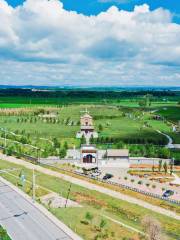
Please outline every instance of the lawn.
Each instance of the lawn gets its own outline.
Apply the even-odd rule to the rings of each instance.
[[[6,229],[5,231],[1,226],[0,224],[0,240],[11,240],[10,237],[9,238],[7,231],[6,233]]]
[[[175,220],[165,216],[146,209],[137,205],[128,203],[128,202],[116,199],[104,194],[84,188],[75,184],[72,184],[70,195],[70,198],[78,202],[82,205],[82,208],[74,209],[50,209],[56,216],[67,224],[75,231],[86,239],[93,239],[94,235],[94,229],[89,224],[87,225],[81,222],[84,220],[85,214],[89,211],[94,217],[93,224],[97,225],[101,219],[102,214],[113,218],[136,228],[142,230],[141,223],[140,225],[141,220],[145,215],[149,215],[159,220],[163,227],[164,232],[168,235],[169,239],[177,240],[180,234],[179,221]],[[43,174],[39,172],[36,172],[37,176],[36,180],[38,185],[42,188],[48,189],[57,193],[65,197],[67,197],[68,190],[71,184],[65,180]],[[123,228],[118,225],[108,221],[107,225],[107,229],[112,229],[118,235],[114,238],[107,238],[110,239],[121,239],[126,236],[126,234],[134,236],[134,233],[128,232],[127,234],[127,230]],[[17,165],[0,160],[0,168],[5,169],[14,167],[22,169],[28,181],[32,181],[32,171]],[[12,175],[10,179],[8,174],[3,174],[3,177],[12,182]],[[20,170],[12,173],[18,177]],[[87,236],[87,232],[91,231],[91,234]]]
[[[12,133],[7,135],[12,140],[7,140],[7,146],[18,151],[32,156],[37,157],[37,151],[30,146],[25,146],[12,141],[13,140],[22,142],[22,138],[25,137],[28,144],[41,148],[41,157],[55,156],[59,156],[59,149],[53,149],[52,141],[55,137],[60,144],[62,149],[65,142],[67,142],[69,148],[77,147],[75,148],[80,148],[80,140],[76,138],[76,134],[80,129],[80,124],[79,122],[80,118],[84,113],[86,108],[93,117],[96,130],[99,132],[99,139],[95,142],[99,148],[105,149],[110,142],[113,148],[117,148],[117,143],[122,141],[126,144],[149,144],[162,145],[167,143],[167,138],[156,131],[159,130],[173,136],[174,142],[179,144],[179,135],[171,132],[172,128],[162,121],[153,120],[149,111],[141,111],[137,108],[132,109],[125,107],[121,107],[106,105],[86,105],[83,104],[79,105],[73,105],[58,107],[28,108],[16,109],[12,110],[7,114],[3,109],[0,113],[0,127],[7,128],[8,131],[14,132],[21,137],[13,137]],[[52,118],[50,122],[46,119],[42,119],[37,112],[41,110],[56,114],[56,120]],[[2,130],[1,131],[0,145],[4,145],[4,134]]]
[[[73,105],[64,107],[59,110],[57,109],[58,113],[57,117],[59,121],[58,123],[48,123],[38,119],[34,122],[29,120],[30,118],[35,119],[32,113],[28,113],[24,116],[16,116],[12,115],[8,116],[0,115],[0,127],[5,127],[11,131],[24,131],[28,134],[33,137],[44,137],[49,138],[56,137],[60,139],[65,139],[63,138],[71,139],[70,141],[71,143],[73,138],[75,139],[76,134],[80,129],[79,123],[80,117],[84,112],[86,107],[87,107],[94,119],[97,132],[100,124],[103,126],[103,129],[99,136],[110,137],[117,137],[122,140],[132,138],[130,139],[138,138],[147,140],[148,139],[161,140],[166,138],[155,131],[156,127],[170,129],[164,124],[158,123],[159,125],[153,128],[148,127],[144,126],[144,122],[149,114],[143,116],[141,112],[136,110],[130,113],[129,109],[119,108],[110,106],[94,105]],[[66,121],[76,123],[71,126],[65,123]],[[73,144],[79,144],[79,142],[73,140]],[[22,122],[21,119],[25,119],[26,117],[27,121]],[[155,125],[155,121],[150,121]]]
[[[156,113],[159,114],[164,117],[168,120],[172,121],[177,123],[180,119],[180,106],[172,106],[170,107],[160,108],[160,110]]]

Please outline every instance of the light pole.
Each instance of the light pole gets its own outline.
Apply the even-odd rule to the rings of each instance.
[[[65,204],[65,208],[67,208],[68,201],[71,190],[72,184],[71,182],[69,187],[67,196]]]
[[[171,164],[172,168],[171,169],[171,173],[175,172],[174,171],[174,162],[175,158],[172,158],[171,160]]]

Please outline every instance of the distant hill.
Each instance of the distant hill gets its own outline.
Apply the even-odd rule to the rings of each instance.
[[[118,87],[120,86],[114,87],[100,87],[102,86],[96,87],[91,87],[73,86],[52,86],[54,87],[48,86],[42,86],[24,85],[20,86],[12,85],[0,85],[0,89],[30,89],[34,91],[42,90],[45,91],[45,90],[49,91],[68,90],[77,90],[96,91],[180,91],[180,87],[176,86],[164,86],[166,87],[160,86],[130,86]]]

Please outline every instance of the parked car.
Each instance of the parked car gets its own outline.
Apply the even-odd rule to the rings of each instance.
[[[169,197],[173,195],[174,193],[174,191],[170,190],[166,190],[163,194],[162,196],[165,197]]]
[[[103,176],[103,180],[107,180],[112,178],[113,176],[114,175],[108,173]]]
[[[95,172],[96,173],[98,173],[100,175],[101,174],[101,170],[100,169],[96,169]]]
[[[96,173],[92,173],[91,175],[90,173],[90,177],[96,178],[100,175]]]

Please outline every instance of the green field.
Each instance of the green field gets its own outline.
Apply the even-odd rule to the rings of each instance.
[[[59,155],[61,150],[67,141],[69,149],[73,147],[79,148],[82,142],[76,138],[76,134],[80,129],[80,118],[87,107],[94,120],[96,130],[99,134],[99,139],[91,141],[99,147],[104,149],[110,146],[115,149],[123,143],[125,148],[131,146],[131,155],[134,155],[133,145],[145,146],[150,145],[160,148],[168,143],[167,137],[157,132],[157,130],[167,134],[173,138],[174,143],[180,144],[180,134],[172,131],[173,124],[177,124],[180,118],[180,114],[178,102],[180,101],[180,96],[179,92],[152,92],[148,99],[149,93],[137,92],[128,92],[110,91],[111,92],[80,91],[33,92],[29,90],[24,90],[7,90],[8,94],[4,91],[0,91],[0,128],[6,128],[8,132],[14,132],[16,136],[9,133],[7,143],[10,152],[17,151],[25,153],[29,155],[37,156],[37,152],[32,147],[22,145],[21,143],[32,145],[42,149],[41,153],[43,157],[54,155]],[[4,146],[4,132],[0,129],[0,145]],[[47,115],[55,114],[56,118],[43,118],[39,116],[44,114]],[[155,115],[161,115],[161,119],[155,120]],[[53,149],[54,141],[59,143],[55,149]],[[148,100],[145,106],[141,106],[140,103]],[[151,156],[158,156],[158,148],[156,154]],[[142,148],[141,154],[145,151]],[[147,152],[143,156],[147,156]]]
[[[73,138],[75,137],[77,132],[80,128],[79,124],[71,126],[62,122],[67,120],[69,121],[78,122],[82,113],[81,112],[85,110],[86,106],[88,107],[88,110],[95,120],[94,121],[97,132],[99,124],[103,124],[103,130],[100,134],[100,136],[118,137],[122,139],[138,137],[147,139],[149,138],[156,139],[158,138],[163,139],[164,137],[154,131],[158,129],[169,131],[171,129],[163,123],[152,120],[148,122],[154,127],[147,127],[143,125],[146,120],[146,116],[149,115],[142,116],[140,112],[135,111],[134,114],[132,111],[132,118],[122,115],[128,111],[122,108],[111,108],[108,106],[78,105],[79,106],[74,105],[72,106],[68,106],[61,109],[57,109],[58,113],[58,118],[60,122],[56,124],[48,123],[38,119],[36,122],[30,122],[31,115],[27,114],[27,116],[0,116],[0,126],[5,127],[11,131],[25,131],[32,136],[43,137]],[[27,122],[19,122],[17,121],[22,118],[28,118]],[[142,119],[138,119],[133,116],[138,114]],[[32,115],[32,120],[34,117]],[[98,118],[98,120],[95,119]]]
[[[146,209],[137,205],[128,203],[124,201],[113,198],[105,194],[102,194],[96,191],[89,190],[79,186],[72,183],[70,195],[70,199],[71,199],[80,203],[82,207],[80,208],[55,209],[51,208],[49,210],[54,214],[61,220],[75,231],[85,239],[92,240],[96,236],[97,232],[93,226],[98,226],[104,215],[112,218],[123,223],[142,231],[141,220],[145,215],[149,215],[155,218],[161,222],[163,229],[163,233],[167,235],[168,239],[172,239],[177,240],[180,234],[179,221],[175,220],[165,216]],[[61,179],[37,172],[37,184],[43,189],[49,190],[57,193],[62,196],[67,197],[68,190],[70,186],[70,183]],[[19,169],[18,171],[14,171],[11,175],[2,173],[2,176],[14,184],[19,185],[18,177],[21,171],[26,177],[28,186],[23,188],[30,195],[33,193],[29,191],[29,184],[32,180],[32,170],[22,167],[18,165],[0,160],[0,169],[15,168]],[[136,235],[136,234],[123,227],[108,220],[105,228],[109,233],[109,237],[106,239],[110,240],[123,239],[123,237],[132,237]],[[93,216],[93,224],[84,224],[83,222],[85,218],[86,212],[90,212]],[[111,232],[115,232],[115,236],[111,238]],[[46,194],[42,190],[40,195]]]
[[[172,107],[168,107],[160,108],[160,109],[157,113],[164,117],[168,120],[175,122],[176,122],[180,121],[180,106],[170,106]]]
[[[58,150],[55,152],[50,144],[55,137],[62,147],[65,142],[69,143],[67,147],[72,148],[75,144],[76,148],[80,147],[80,140],[76,138],[76,134],[80,129],[80,122],[79,124],[80,117],[87,108],[90,113],[93,117],[96,130],[99,134],[99,138],[94,142],[101,148],[106,148],[108,144],[115,148],[117,147],[118,142],[123,142],[126,144],[148,144],[163,145],[167,144],[167,138],[156,131],[159,130],[173,137],[175,143],[179,143],[180,139],[179,134],[172,132],[172,127],[167,122],[152,119],[152,113],[135,108],[132,109],[128,108],[106,105],[85,105],[82,104],[78,105],[74,105],[58,107],[43,107],[37,108],[37,107],[13,109],[9,110],[0,110],[0,127],[5,128],[10,132],[16,133],[16,137],[9,133],[7,143],[10,148],[14,149],[18,146],[30,155],[37,155],[35,150],[28,146],[24,147],[13,142],[14,141],[23,142],[41,148],[44,152],[42,156],[48,156],[49,154],[58,155]],[[38,110],[40,113],[43,109],[44,114],[56,114],[56,119],[42,119],[39,115]],[[0,145],[4,145],[4,133],[1,129]]]

